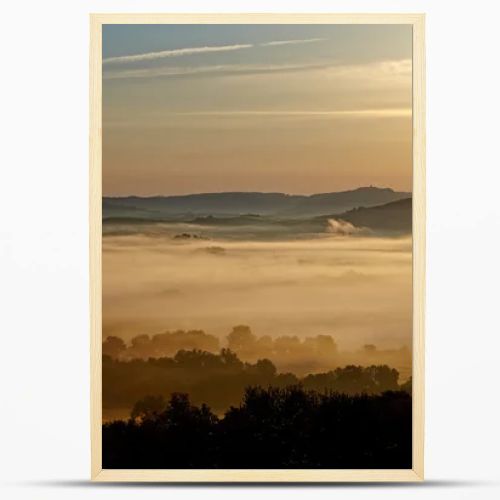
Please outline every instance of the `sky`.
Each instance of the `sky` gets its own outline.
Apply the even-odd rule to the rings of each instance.
[[[104,25],[103,30],[103,195],[108,196],[138,195],[143,196],[232,191],[254,191],[310,194],[343,190],[370,185],[410,191],[412,184],[412,73],[412,29],[410,25]]]

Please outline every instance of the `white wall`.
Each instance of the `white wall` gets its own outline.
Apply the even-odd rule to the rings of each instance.
[[[2,5],[1,50],[1,90],[0,207],[0,327],[2,342],[0,369],[0,473],[7,498],[68,498],[185,495],[188,489],[147,488],[143,490],[84,485],[89,475],[88,240],[87,212],[88,168],[88,12],[280,11],[286,2],[263,0],[239,2],[216,0],[209,2],[47,0],[40,2],[15,1]],[[426,474],[430,484],[416,487],[349,487],[339,492],[329,489],[273,489],[270,493],[280,498],[299,498],[310,493],[323,498],[336,493],[345,498],[399,498],[403,493],[409,498],[499,498],[499,485],[489,482],[498,478],[500,435],[499,375],[497,370],[500,348],[500,274],[499,127],[498,2],[490,1],[288,1],[287,11],[427,12],[428,151],[427,158],[428,206]],[[231,498],[236,492],[232,489],[195,490],[207,498]],[[268,491],[245,489],[237,493],[243,500]]]

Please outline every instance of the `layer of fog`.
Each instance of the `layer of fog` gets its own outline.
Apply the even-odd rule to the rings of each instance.
[[[333,234],[345,236],[358,234],[369,233],[369,230],[365,228],[359,228],[348,222],[338,219],[332,218],[328,220],[328,226],[327,231]]]
[[[367,344],[373,344],[382,349],[397,349],[403,346],[410,347],[412,326],[411,238],[389,238],[334,236],[294,241],[233,241],[190,239],[175,239],[168,235],[154,236],[133,234],[103,237],[103,336],[116,335],[127,341],[138,334],[152,334],[165,331],[201,329],[222,339],[238,324],[249,324],[257,336],[296,336],[302,338],[320,335],[332,335],[340,350],[356,350]]]

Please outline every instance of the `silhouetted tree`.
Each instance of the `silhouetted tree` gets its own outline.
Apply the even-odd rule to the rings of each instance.
[[[411,395],[412,393],[412,377],[408,377],[410,378],[400,386],[400,388],[401,390],[406,392]]]
[[[248,326],[244,325],[238,325],[233,328],[231,332],[227,337],[228,345],[229,349],[239,354],[242,351],[249,351],[254,349],[256,341],[256,336],[252,334],[251,330]]]
[[[102,351],[103,355],[114,357],[119,357],[120,354],[126,350],[126,345],[124,341],[120,338],[115,336],[108,336],[105,340],[102,345]]]
[[[135,420],[138,419],[142,420],[153,419],[161,412],[165,409],[167,404],[163,396],[147,396],[137,402],[136,402],[131,412],[131,418]]]
[[[363,347],[363,348],[366,353],[372,354],[376,352],[376,346],[373,344],[365,344]]]

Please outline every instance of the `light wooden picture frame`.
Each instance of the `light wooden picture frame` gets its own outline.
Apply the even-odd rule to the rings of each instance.
[[[424,14],[91,14],[90,19],[90,351],[91,375],[91,479],[97,481],[212,482],[313,482],[390,481],[394,482],[422,481],[424,477],[424,329],[425,307],[425,71]],[[358,24],[411,25],[413,30],[412,90],[413,157],[412,266],[413,293],[412,298],[413,321],[412,354],[412,468],[408,469],[178,469],[103,469],[102,462],[102,207],[102,27],[109,24]]]

